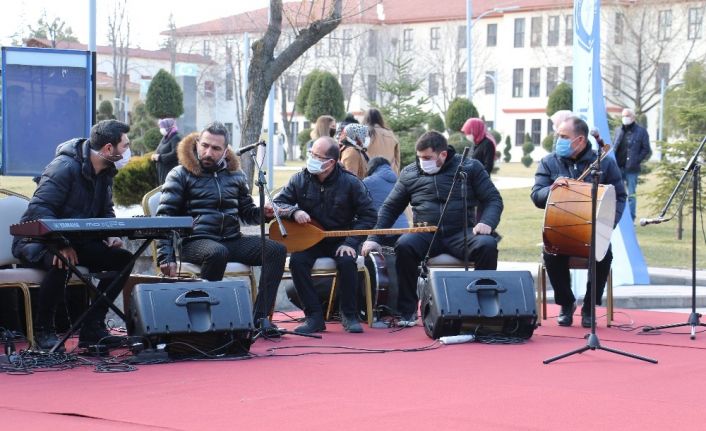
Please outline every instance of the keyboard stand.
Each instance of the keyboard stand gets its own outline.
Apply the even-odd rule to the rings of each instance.
[[[118,289],[123,289],[117,283],[123,276],[127,275],[129,270],[132,268],[139,257],[147,248],[154,238],[146,238],[134,254],[126,267],[122,269],[118,275],[106,289],[105,293],[101,292],[93,282],[90,277],[83,273],[60,253],[58,248],[53,244],[49,243],[49,250],[63,262],[70,270],[74,274],[92,290],[97,295],[90,305],[72,325],[69,329],[50,350],[49,353],[53,353],[73,335],[80,328],[89,312],[92,310],[102,301],[108,302],[109,307],[122,319],[127,322],[125,314],[107,298],[106,294]]]

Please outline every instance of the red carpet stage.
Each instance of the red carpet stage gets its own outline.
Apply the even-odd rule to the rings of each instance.
[[[598,335],[604,346],[658,359],[657,365],[602,351],[589,351],[544,366],[542,360],[584,346],[587,330],[577,327],[578,317],[573,328],[559,328],[553,319],[546,321],[525,344],[497,345],[474,343],[444,346],[425,351],[354,354],[362,350],[334,349],[326,346],[344,346],[360,349],[417,349],[433,344],[420,326],[398,330],[366,328],[365,335],[345,334],[339,324],[330,323],[322,341],[289,335],[279,342],[259,339],[250,350],[259,357],[248,360],[222,361],[197,361],[138,366],[135,372],[97,373],[95,365],[23,375],[0,374],[0,414],[4,429],[101,430],[321,430],[325,429],[404,430],[476,429],[480,430],[699,429],[706,424],[706,403],[703,398],[706,369],[706,333],[700,331],[692,341],[687,327],[656,334],[605,327],[605,319],[599,319]],[[633,319],[635,326],[686,322],[688,315],[629,310],[629,314],[616,313],[616,325]],[[292,329],[293,322],[280,325]]]

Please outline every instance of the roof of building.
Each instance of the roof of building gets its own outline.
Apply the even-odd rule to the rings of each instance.
[[[114,86],[114,81],[113,77],[104,72],[96,72],[96,87],[100,89],[112,89]],[[129,75],[126,83],[126,87],[127,91],[134,92],[138,92],[140,89],[140,85],[136,83],[129,81]]]
[[[445,0],[439,3],[440,7],[434,8],[432,0],[343,0],[343,23],[395,24],[466,20],[466,0]],[[177,28],[175,32],[178,37],[192,36],[228,34],[241,34],[246,32],[259,33],[264,32],[267,26],[268,8],[262,8],[256,10],[192,25]],[[531,11],[573,7],[573,0],[473,0],[473,18],[492,10],[518,6],[507,13]],[[283,5],[283,20],[290,27],[294,24],[299,27],[313,19],[321,19],[324,15],[318,6],[313,6],[310,0],[288,2]],[[160,34],[166,35],[170,31],[165,31]],[[492,13],[485,16],[493,16]]]
[[[153,50],[148,50],[137,48],[128,48],[128,56],[132,58],[141,58],[155,60],[170,61],[170,53],[167,49]],[[191,63],[210,64],[213,62],[210,58],[197,54],[191,54],[177,53],[176,57],[176,61],[182,63]],[[88,49],[87,45],[79,42],[58,41],[56,49],[66,49],[86,51]],[[44,48],[48,48],[52,47],[52,43],[49,39],[35,38],[30,38],[25,40],[25,45],[29,47]],[[113,55],[113,48],[110,46],[96,46],[97,53],[101,55]]]

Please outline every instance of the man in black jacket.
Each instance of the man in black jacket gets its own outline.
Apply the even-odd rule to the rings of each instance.
[[[123,155],[129,152],[128,125],[116,120],[104,120],[92,127],[89,140],[76,138],[57,147],[56,156],[45,169],[40,178],[38,186],[20,222],[40,219],[95,218],[115,218],[112,197],[113,178],[117,172],[115,164],[123,161]],[[59,341],[55,334],[54,319],[56,308],[62,297],[69,274],[61,260],[50,252],[45,244],[16,236],[13,242],[13,254],[27,265],[43,269],[48,272],[39,286],[38,307],[35,322],[35,340],[38,347],[43,350],[50,349]],[[65,241],[61,246],[60,252],[71,264],[86,266],[91,272],[123,270],[133,255],[122,247],[122,239],[115,237],[102,240],[77,238]],[[103,299],[86,318],[79,334],[79,348],[101,343],[110,346],[120,344],[121,337],[112,336],[105,326],[105,319],[109,306]],[[104,292],[114,278],[103,278],[97,287]],[[120,292],[119,288],[107,293],[112,302]],[[130,272],[124,279],[118,282],[121,287]]]
[[[617,164],[621,171],[627,189],[630,212],[633,222],[636,217],[636,192],[638,177],[641,171],[641,164],[650,157],[651,151],[649,135],[645,128],[635,122],[635,113],[630,109],[625,108],[622,112],[622,125],[616,128],[613,142]]]
[[[265,241],[266,262],[262,262],[261,238],[241,235],[240,220],[253,224],[259,223],[262,210],[253,203],[245,175],[240,168],[239,159],[229,145],[229,135],[225,126],[218,121],[208,125],[201,133],[197,141],[183,139],[177,149],[180,165],[170,171],[163,186],[157,216],[192,216],[194,221],[192,234],[182,240],[182,260],[201,265],[201,278],[211,281],[218,281],[223,278],[228,261],[235,261],[250,265],[262,265],[257,297],[255,302],[253,315],[256,326],[264,330],[272,329],[272,325],[266,317],[275,304],[277,289],[283,273],[287,250],[283,245],[269,239]],[[171,241],[159,241],[158,260],[162,273],[168,276],[177,276],[177,265]],[[265,217],[272,218],[274,212],[269,204],[263,209]]]
[[[567,183],[562,178],[578,178],[599,156],[588,143],[588,126],[584,121],[576,117],[570,117],[558,125],[555,151],[547,155],[540,161],[535,176],[535,183],[531,191],[531,199],[538,208],[545,208],[551,191]],[[573,314],[576,308],[574,295],[571,288],[569,265],[570,256],[559,254],[551,254],[544,251],[543,256],[545,265],[554,293],[555,302],[562,307],[557,321],[560,326],[571,326],[573,322]],[[601,183],[614,185],[616,197],[616,212],[613,226],[617,225],[625,207],[626,193],[617,164],[611,157],[604,157],[601,162]],[[597,304],[601,305],[601,299],[612,261],[612,253],[609,247],[604,258],[596,264]],[[591,326],[590,307],[590,299],[591,285],[588,281],[581,314],[582,318],[582,326],[587,328]],[[590,174],[585,177],[586,182],[593,181]]]
[[[326,230],[370,229],[375,223],[376,216],[371,197],[361,180],[337,163],[340,155],[338,144],[331,137],[321,137],[315,141],[309,153],[306,169],[295,174],[274,201],[283,217],[290,218],[301,224],[315,220]],[[354,236],[343,238],[328,238],[304,251],[291,253],[290,264],[294,285],[303,303],[306,317],[305,323],[295,328],[295,332],[312,333],[325,330],[323,311],[311,278],[311,271],[317,258],[330,257],[335,259],[338,271],[337,283],[340,301],[342,323],[346,331],[356,333],[364,331],[358,320],[356,309],[357,267],[356,260],[360,239]]]
[[[418,267],[431,244],[430,257],[448,253],[459,259],[463,259],[463,230],[464,218],[468,221],[469,258],[478,270],[495,270],[497,266],[497,240],[492,234],[499,222],[503,207],[502,198],[481,163],[472,159],[465,160],[461,169],[467,174],[467,211],[464,215],[464,204],[461,198],[460,181],[454,188],[444,219],[440,221],[442,209],[446,201],[462,158],[447,142],[445,137],[436,131],[424,133],[416,142],[417,161],[403,169],[395,186],[379,210],[376,228],[389,228],[409,204],[412,208],[414,222],[438,226],[437,237],[432,245],[433,233],[415,233],[402,235],[395,245],[397,271],[399,287],[398,308],[401,314],[398,326],[412,326],[416,325],[418,302],[417,287]],[[362,251],[363,255],[380,248],[381,237],[371,236],[363,245]],[[475,211],[477,205],[483,206],[483,212],[477,221]]]

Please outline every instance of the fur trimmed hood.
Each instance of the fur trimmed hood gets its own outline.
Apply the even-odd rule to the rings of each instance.
[[[200,133],[194,131],[182,139],[179,143],[177,149],[178,160],[181,165],[192,174],[196,176],[201,176],[203,173],[203,169],[197,158],[196,146]],[[240,160],[229,144],[226,149],[227,153],[225,160],[226,164],[224,167],[220,167],[218,170],[226,169],[232,172],[236,171],[240,169]]]

